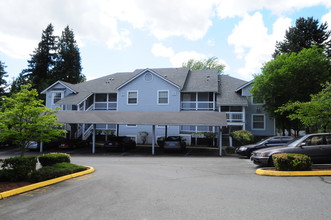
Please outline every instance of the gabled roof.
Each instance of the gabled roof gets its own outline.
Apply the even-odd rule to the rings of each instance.
[[[59,80],[57,81],[50,86],[46,88],[46,89],[41,92],[41,94],[45,94],[47,90],[48,90],[57,84],[60,84],[65,87],[72,91],[73,93],[77,93],[77,91],[73,88],[76,86],[70,83],[65,82],[60,80]]]
[[[236,89],[235,91],[238,92],[244,88],[252,84],[253,82],[253,80],[252,80],[248,82],[247,82]]]
[[[147,72],[150,72],[160,78],[180,89],[182,89],[186,80],[187,75],[189,70],[185,68],[164,68],[154,69],[150,69],[146,68],[148,69],[138,69],[133,72],[134,77],[131,78],[127,81],[120,85],[117,89],[119,89],[131,82],[143,74]]]
[[[219,79],[220,81],[220,94],[217,98],[217,104],[221,105],[222,106],[247,106],[248,104],[247,98],[242,96],[237,92],[236,88],[238,88],[243,85],[247,83],[246,81],[242,80],[226,75],[220,75]]]

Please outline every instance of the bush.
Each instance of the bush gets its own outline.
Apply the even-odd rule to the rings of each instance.
[[[32,172],[36,170],[37,158],[36,156],[24,156],[20,157],[14,157],[3,160],[3,164],[1,166],[2,169],[0,173],[0,179],[3,181],[18,181],[25,180],[31,172]]]
[[[273,163],[276,169],[276,170],[283,171],[308,171],[312,169],[312,164],[311,159],[309,156],[301,154],[300,154],[280,153],[282,154],[276,154],[272,156]]]
[[[253,143],[254,139],[254,135],[250,132],[246,130],[238,130],[236,131],[230,133],[232,134],[230,134],[233,139],[243,145],[247,145],[248,144]]]
[[[32,172],[29,180],[32,182],[39,182],[59,177],[77,172],[82,171],[87,169],[87,167],[77,165],[68,163],[60,163],[50,166],[45,166],[36,171]]]
[[[46,166],[51,166],[55,164],[64,162],[69,163],[70,163],[70,155],[65,153],[48,153],[50,154],[45,154],[41,156],[38,157],[38,159],[40,163],[43,167]]]

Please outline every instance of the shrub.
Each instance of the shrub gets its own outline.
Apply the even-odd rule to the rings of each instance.
[[[309,156],[301,154],[279,153],[281,154],[276,154],[272,156],[273,163],[276,169],[276,170],[283,171],[308,171],[312,169],[312,164],[311,159]]]
[[[38,182],[47,180],[59,177],[77,172],[82,171],[87,169],[86,167],[68,163],[60,163],[50,166],[45,166],[36,171],[32,172],[29,180],[32,182]]]
[[[235,131],[230,133],[232,134],[230,134],[233,139],[243,145],[249,144],[253,142],[254,140],[254,135],[250,132],[246,130],[239,130]]]
[[[46,166],[51,166],[55,164],[64,162],[69,163],[70,163],[70,155],[65,153],[48,153],[50,154],[45,154],[41,156],[38,157],[38,159],[40,163],[43,167]]]
[[[2,180],[14,181],[18,181],[25,180],[31,172],[32,172],[36,170],[37,158],[36,156],[23,156],[19,157],[14,157],[3,160],[3,164],[1,166],[2,170],[0,176]]]
[[[87,167],[74,164],[64,162],[62,163],[58,163],[53,165],[53,167],[63,168],[71,171],[71,173],[73,173],[83,171],[87,169]]]

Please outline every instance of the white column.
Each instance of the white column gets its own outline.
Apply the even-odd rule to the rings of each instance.
[[[92,141],[92,153],[94,154],[95,153],[95,149],[96,135],[96,124],[93,124],[93,128]]]
[[[219,156],[222,156],[222,131],[220,126],[219,125],[218,130],[219,130],[218,135],[219,145],[218,143],[219,147]]]
[[[156,140],[155,133],[155,125],[152,125],[152,155],[156,154],[155,153],[155,141]]]

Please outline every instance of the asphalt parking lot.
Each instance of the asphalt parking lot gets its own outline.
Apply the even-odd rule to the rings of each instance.
[[[66,181],[47,187],[5,199],[0,201],[0,219],[71,219],[164,220],[173,219],[184,220],[188,219],[192,220],[235,219],[329,219],[330,215],[329,206],[331,202],[331,177],[322,176],[310,177],[272,177],[255,175],[256,166],[249,160],[231,156],[219,157],[217,149],[204,151],[204,156],[192,154],[175,154],[171,155],[157,154],[155,156],[138,154],[122,155],[120,153],[100,152],[95,155],[72,153],[72,162],[77,164],[93,166],[97,171],[93,174]]]

